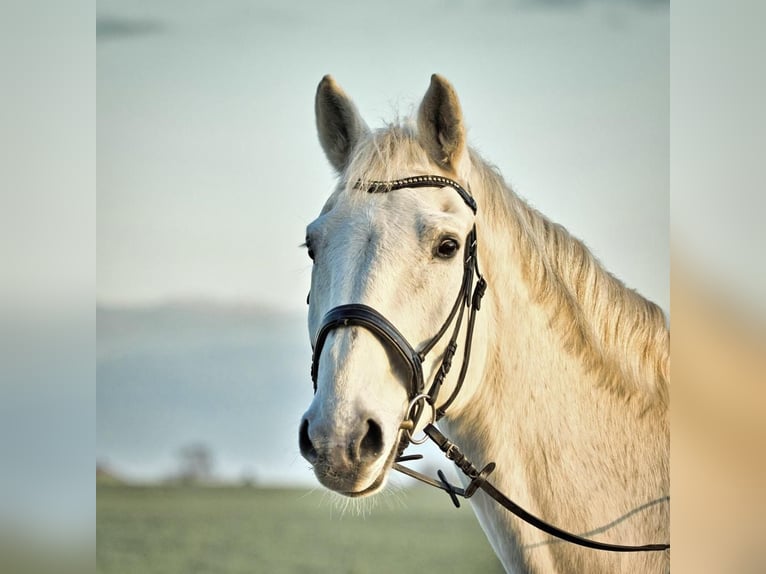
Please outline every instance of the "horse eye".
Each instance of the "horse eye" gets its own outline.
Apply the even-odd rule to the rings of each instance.
[[[457,240],[453,238],[443,238],[439,243],[435,251],[436,256],[447,259],[453,257],[458,251],[460,246]]]
[[[308,239],[307,239],[304,244],[304,247],[308,248],[307,249],[307,253],[309,257],[312,261],[315,259],[315,253]]]

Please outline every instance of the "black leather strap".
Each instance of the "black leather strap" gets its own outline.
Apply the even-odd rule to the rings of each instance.
[[[410,402],[423,393],[425,384],[422,366],[425,357],[442,338],[454,322],[453,332],[442,357],[442,361],[427,394],[429,402],[435,410],[442,383],[451,369],[453,357],[458,347],[457,343],[466,307],[470,309],[461,369],[455,388],[447,401],[434,413],[437,419],[443,417],[447,407],[452,404],[462,387],[467,371],[476,313],[480,307],[480,301],[486,289],[486,283],[479,271],[477,260],[477,233],[474,225],[466,238],[464,249],[464,272],[461,288],[447,318],[435,335],[423,345],[420,351],[416,351],[394,325],[375,309],[364,304],[354,303],[339,306],[332,309],[323,317],[313,348],[311,376],[316,393],[319,362],[322,349],[329,333],[336,328],[351,325],[361,326],[376,334],[386,346],[393,347],[409,367],[411,373],[409,395]],[[477,205],[470,193],[457,182],[446,177],[434,175],[423,175],[388,181],[356,182],[355,188],[365,189],[368,193],[384,193],[404,188],[433,187],[450,187],[455,189],[471,210],[476,213]],[[408,415],[413,427],[424,407],[423,403],[418,403],[415,409]],[[475,275],[479,280],[474,289]],[[399,451],[407,447],[405,442]],[[404,420],[403,427],[408,426]]]
[[[467,254],[465,262],[465,305],[470,308],[463,349],[463,359],[460,372],[453,391],[446,401],[438,407],[435,414],[436,420],[443,418],[447,410],[454,402],[461,390],[467,374],[471,353],[476,314],[481,307],[481,301],[486,291],[487,284],[478,267],[476,231],[474,227],[469,235],[470,249],[467,245]],[[456,326],[451,344],[456,346],[457,333],[460,327],[460,321]],[[437,403],[438,387],[432,394],[432,403],[436,409]],[[478,279],[474,288],[473,286],[474,272]]]
[[[413,397],[423,392],[424,384],[421,357],[392,323],[381,314],[373,308],[363,304],[354,303],[335,307],[326,313],[323,319],[314,346],[311,373],[315,393],[317,381],[319,361],[326,338],[331,331],[339,327],[352,326],[361,326],[372,332],[379,337],[386,347],[395,349],[411,370],[410,383],[412,387],[409,394]]]
[[[599,542],[579,536],[552,525],[527,511],[514,502],[488,481],[487,477],[495,468],[494,463],[490,463],[480,471],[467,459],[460,449],[433,425],[429,424],[424,429],[425,433],[463,473],[471,479],[469,486],[464,490],[448,484],[442,485],[410,469],[406,469],[399,464],[394,465],[396,469],[419,480],[426,478],[425,482],[449,492],[452,498],[457,494],[469,499],[479,488],[512,513],[529,524],[555,537],[577,545],[603,551],[624,552],[664,551],[670,549],[670,544],[622,545]],[[447,481],[440,476],[442,483]]]
[[[469,208],[476,214],[477,212],[477,205],[470,193],[457,182],[449,178],[436,175],[423,175],[421,176],[415,176],[389,181],[370,181],[364,182],[360,180],[355,183],[354,187],[358,189],[365,189],[369,193],[386,193],[400,189],[409,188],[434,187],[440,188],[447,187],[451,187],[455,189]]]
[[[662,551],[670,549],[670,544],[622,545],[601,542],[581,537],[550,524],[530,513],[518,505],[497,489],[488,481],[484,481],[478,486],[496,501],[512,513],[529,524],[548,534],[565,541],[581,546],[598,550],[623,553],[653,551]]]

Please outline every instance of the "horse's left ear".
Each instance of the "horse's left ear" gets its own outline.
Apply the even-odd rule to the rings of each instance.
[[[457,175],[464,175],[468,164],[468,157],[465,130],[461,108],[457,95],[452,85],[444,78],[437,74],[432,74],[430,85],[419,108],[418,117],[418,128],[421,142],[432,159],[439,165],[451,171]]]

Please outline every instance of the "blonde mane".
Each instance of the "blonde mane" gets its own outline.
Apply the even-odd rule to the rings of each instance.
[[[491,216],[493,226],[501,225],[511,233],[522,254],[524,278],[538,304],[544,306],[567,351],[578,355],[604,386],[617,393],[629,397],[637,394],[650,403],[657,401],[666,404],[668,400],[669,334],[664,313],[660,307],[626,286],[604,268],[583,242],[530,206],[507,186],[495,168],[484,161],[474,151],[472,158],[474,189],[481,190],[485,214]]]
[[[471,149],[470,188],[479,201],[479,215],[494,232],[509,234],[522,253],[524,279],[533,294],[535,302],[545,308],[566,352],[574,353],[605,387],[626,398],[638,396],[648,404],[668,402],[669,334],[664,314],[660,307],[626,286],[606,270],[581,241],[531,207],[508,186],[496,169]],[[418,140],[416,128],[411,120],[395,121],[373,133],[357,147],[346,174],[346,181],[392,180],[405,176],[434,172],[433,164]]]

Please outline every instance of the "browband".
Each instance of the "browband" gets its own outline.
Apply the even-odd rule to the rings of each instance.
[[[468,207],[476,214],[477,212],[477,205],[470,193],[457,182],[451,179],[442,176],[432,175],[424,175],[422,176],[415,176],[389,181],[372,181],[364,182],[360,180],[355,183],[354,188],[359,189],[364,189],[369,193],[385,193],[406,188],[435,187],[441,188],[446,187],[451,187],[456,190]]]

